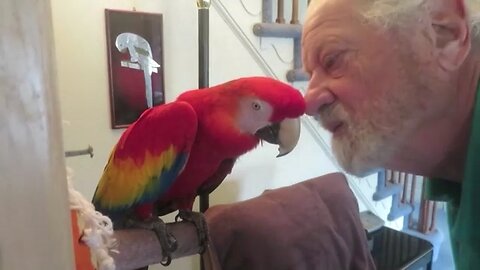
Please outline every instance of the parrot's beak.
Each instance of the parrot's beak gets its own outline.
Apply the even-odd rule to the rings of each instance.
[[[280,122],[261,128],[254,134],[261,139],[270,143],[279,145],[279,153],[277,157],[283,156],[291,152],[296,146],[300,136],[300,119],[298,118],[293,119],[288,118]]]

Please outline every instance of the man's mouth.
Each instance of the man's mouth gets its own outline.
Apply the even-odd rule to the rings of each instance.
[[[323,121],[321,122],[323,127],[332,133],[332,135],[334,135],[338,133],[342,128],[344,125],[345,124],[341,121]]]
[[[331,132],[334,134],[338,133],[340,131],[344,124],[341,122],[339,122],[332,130]]]

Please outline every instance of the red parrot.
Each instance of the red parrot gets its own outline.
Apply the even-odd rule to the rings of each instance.
[[[191,90],[183,93],[175,101],[148,109],[132,124],[126,129],[114,147],[94,195],[93,202],[97,210],[111,218],[117,228],[124,227],[128,220],[146,221],[157,220],[158,216],[177,210],[181,219],[187,219],[192,212],[192,206],[197,195],[213,191],[230,172],[237,158],[243,154],[255,148],[262,140],[279,145],[279,156],[289,153],[295,146],[299,138],[300,126],[299,118],[305,111],[304,99],[300,92],[287,84],[267,77],[245,77],[201,90]],[[172,251],[166,247],[172,247],[164,226],[157,223],[155,229],[165,255]],[[167,257],[166,264],[171,260]]]

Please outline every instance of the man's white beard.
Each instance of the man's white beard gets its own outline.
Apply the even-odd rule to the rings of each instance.
[[[356,176],[363,177],[373,173],[383,168],[405,142],[413,131],[418,123],[415,116],[416,108],[410,108],[415,103],[409,103],[402,99],[407,98],[403,96],[393,96],[376,103],[372,103],[368,113],[371,116],[367,119],[354,118],[339,104],[333,105],[334,107],[320,113],[321,122],[336,121],[341,121],[343,124],[340,134],[332,137],[332,149],[337,160],[345,171]]]
[[[382,168],[385,163],[394,153],[394,146],[389,140],[386,135],[377,133],[370,126],[364,127],[353,127],[355,134],[351,134],[352,130],[345,130],[346,134],[342,134],[343,136],[336,138],[332,138],[332,150],[338,162],[345,171],[359,177],[364,177],[377,171]],[[348,129],[353,128],[350,125]]]

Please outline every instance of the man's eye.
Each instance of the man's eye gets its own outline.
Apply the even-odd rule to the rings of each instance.
[[[324,65],[325,70],[330,70],[335,64],[338,57],[338,54],[334,54],[336,55],[328,55],[326,58],[325,56]]]
[[[331,75],[339,76],[338,71],[342,67],[343,63],[343,52],[338,52],[336,53],[330,54],[326,56],[323,60],[323,67],[326,73],[333,74]]]

